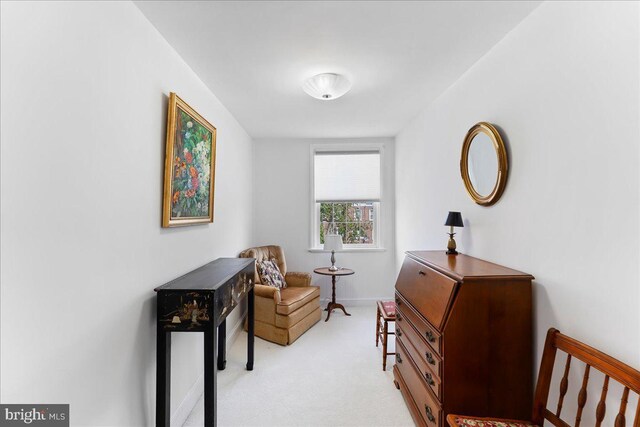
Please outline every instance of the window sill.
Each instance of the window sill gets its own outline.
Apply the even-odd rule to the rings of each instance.
[[[385,252],[387,248],[374,247],[376,248],[344,248],[336,253],[357,253],[362,252],[360,253],[375,252]],[[307,252],[314,253],[329,253],[332,251],[328,251],[321,248],[309,248]]]

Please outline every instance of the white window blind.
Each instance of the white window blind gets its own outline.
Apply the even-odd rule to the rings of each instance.
[[[357,151],[355,152],[316,152],[314,156],[314,193],[316,202],[339,201],[348,201],[352,202],[365,201],[380,202],[380,151]]]

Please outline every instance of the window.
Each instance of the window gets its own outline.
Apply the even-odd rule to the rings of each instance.
[[[362,211],[366,209],[373,209],[374,202],[319,202],[320,216],[319,230],[320,236],[319,244],[324,244],[324,235],[328,233],[333,220],[338,233],[342,236],[344,245],[375,245],[374,234],[375,226],[372,218],[367,217],[367,221],[362,219]]]
[[[333,224],[343,240],[344,249],[380,248],[379,217],[381,198],[381,147],[343,151],[322,146],[312,147],[312,205],[312,216],[311,247],[320,250],[324,242],[324,237],[330,230]]]

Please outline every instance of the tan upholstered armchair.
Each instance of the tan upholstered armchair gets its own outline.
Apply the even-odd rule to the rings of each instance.
[[[257,269],[254,278],[255,288],[255,335],[267,340],[283,345],[291,344],[312,326],[320,320],[321,315],[319,286],[311,286],[311,277],[310,273],[288,272],[284,254],[282,248],[274,245],[246,249],[239,257],[256,259],[256,264],[264,260],[275,259],[279,269],[285,278],[288,287],[283,289],[262,285]]]

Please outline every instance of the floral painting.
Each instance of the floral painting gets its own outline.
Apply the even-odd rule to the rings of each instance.
[[[171,93],[169,103],[166,156],[165,163],[165,185],[163,207],[163,226],[168,227],[193,224],[213,221],[213,204],[215,165],[216,129],[176,95]]]
[[[178,108],[178,114],[175,138],[175,152],[172,188],[172,218],[208,216],[209,184],[210,180],[211,146],[212,133],[185,112]]]

